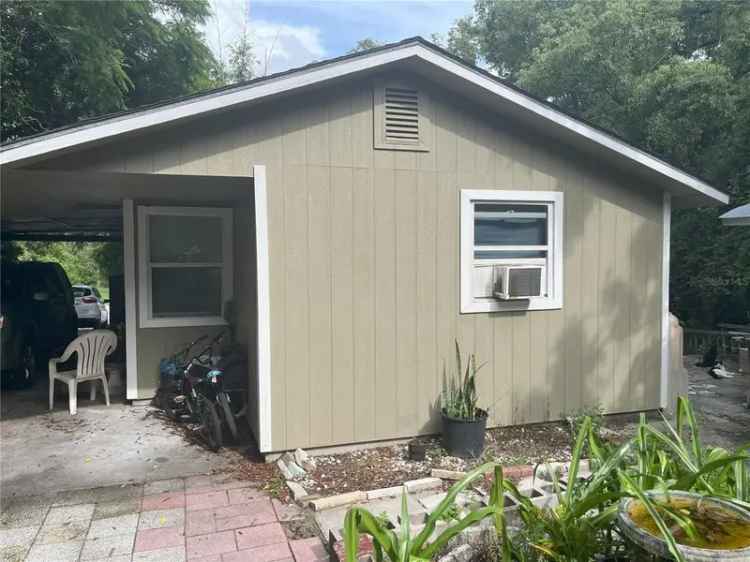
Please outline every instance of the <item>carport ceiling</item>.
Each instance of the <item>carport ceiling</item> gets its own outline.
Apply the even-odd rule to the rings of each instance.
[[[0,177],[2,202],[1,226],[3,240],[62,240],[77,241],[118,240],[122,238],[122,201],[131,198],[138,204],[185,206],[249,206],[252,196],[252,177],[170,175],[166,174],[142,174],[21,170],[3,170]]]
[[[5,218],[2,222],[2,238],[8,240],[62,240],[77,241],[120,240],[122,228],[122,210],[120,206],[100,207],[81,205],[55,213],[19,218]]]

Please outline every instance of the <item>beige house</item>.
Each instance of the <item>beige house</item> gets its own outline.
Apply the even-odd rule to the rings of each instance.
[[[609,413],[666,407],[668,392],[668,291],[670,214],[672,207],[726,204],[728,196],[699,179],[458,60],[422,39],[410,40],[199,95],[82,123],[1,147],[3,235],[53,237],[62,233],[110,233],[124,240],[127,398],[151,398],[159,383],[158,362],[180,344],[223,325],[228,302],[237,316],[236,335],[251,356],[252,425],[263,452],[377,441],[436,432],[443,362],[452,363],[454,339],[485,363],[478,380],[483,404],[489,408],[492,426],[556,420],[566,413],[600,405]]]

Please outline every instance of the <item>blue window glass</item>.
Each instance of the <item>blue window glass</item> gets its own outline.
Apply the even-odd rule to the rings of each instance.
[[[547,245],[547,226],[548,214],[546,205],[511,204],[489,203],[475,203],[474,224],[474,232],[475,246],[494,246],[509,245],[516,246],[531,245]]]

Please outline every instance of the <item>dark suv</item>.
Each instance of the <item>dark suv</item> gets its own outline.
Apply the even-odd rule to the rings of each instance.
[[[2,340],[2,385],[26,386],[32,383],[36,371],[45,371],[48,358],[60,353],[68,343],[77,336],[77,321],[71,285],[62,267],[56,263],[32,262],[4,263],[0,272],[2,280],[2,291],[0,295],[0,332]]]

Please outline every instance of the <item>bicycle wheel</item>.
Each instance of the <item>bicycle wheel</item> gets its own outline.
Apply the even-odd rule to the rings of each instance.
[[[222,408],[225,420],[234,440],[237,440],[238,435],[238,431],[234,414],[231,405],[229,395],[225,392],[218,393],[218,401]]]
[[[202,397],[201,396],[200,401],[201,433],[211,449],[216,452],[223,444],[223,439],[221,421],[214,402]]]

